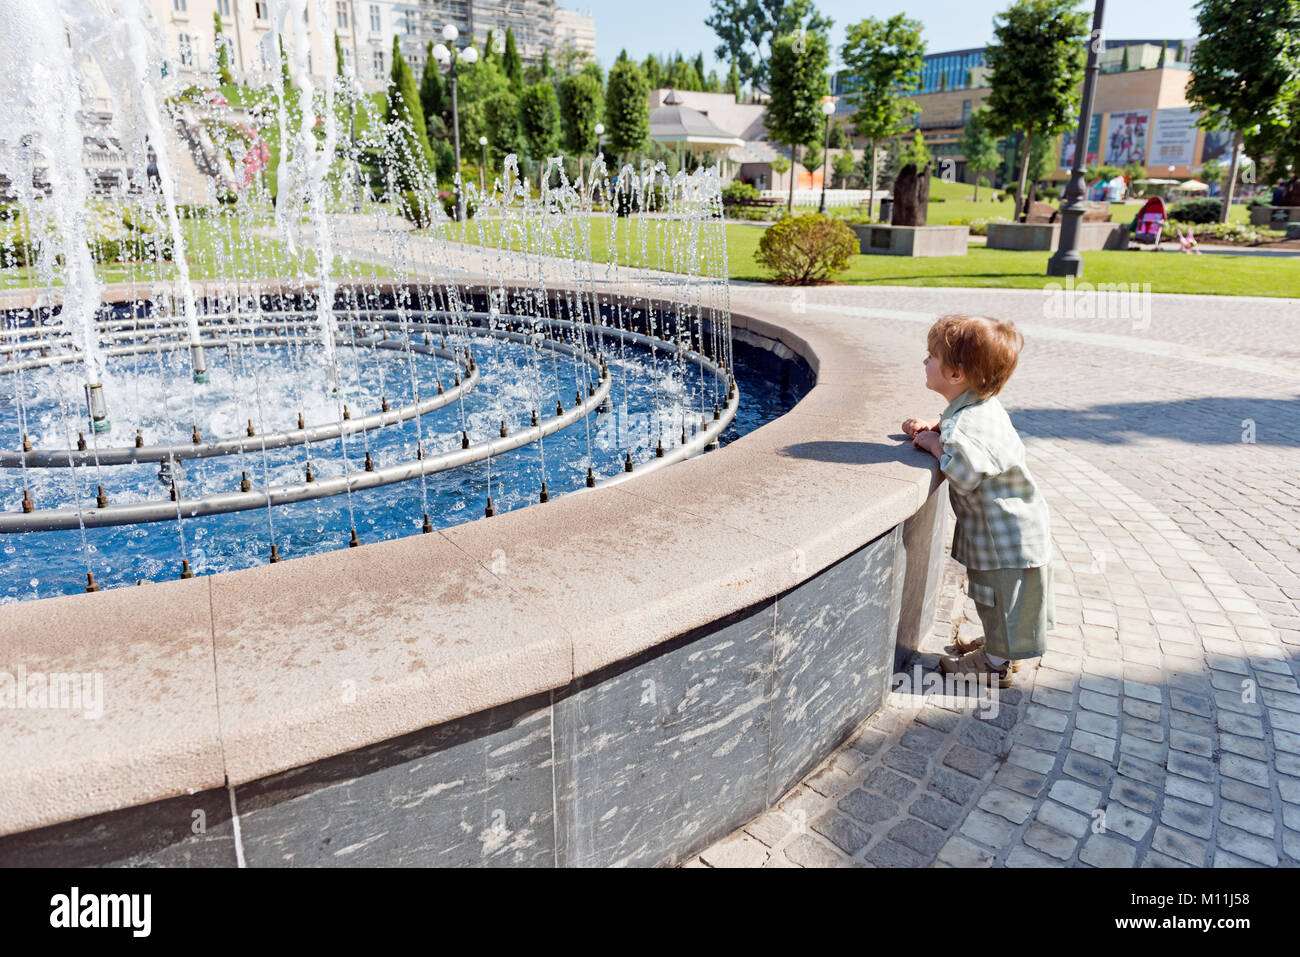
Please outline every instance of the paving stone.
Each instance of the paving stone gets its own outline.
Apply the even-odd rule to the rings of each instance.
[[[1056,754],[1038,750],[1019,744],[1015,744],[1007,755],[1006,762],[1042,774],[1046,774],[1050,772],[1056,762]]]
[[[1261,810],[1271,810],[1272,806],[1271,796],[1268,790],[1232,778],[1224,777],[1220,779],[1220,794],[1225,800],[1234,801]]]
[[[945,734],[933,729],[914,724],[902,734],[899,740],[899,744],[902,748],[917,752],[927,757],[940,749],[946,740]]]
[[[1190,868],[1189,864],[1151,849],[1143,858],[1141,868]]]
[[[888,798],[859,789],[840,799],[838,806],[841,811],[866,824],[871,825],[898,816],[899,806]]]
[[[1092,818],[1067,808],[1062,805],[1049,800],[1043,803],[1036,813],[1036,820],[1049,827],[1061,832],[1069,834],[1075,837],[1082,837],[1089,829]]]
[[[875,754],[889,738],[888,734],[871,727],[865,727],[860,730],[848,741],[852,747],[868,755]]]
[[[1182,752],[1174,751],[1169,753],[1167,761],[1167,768],[1172,772],[1204,782],[1212,782],[1214,777],[1214,763],[1210,760]]]
[[[1117,766],[1117,771],[1121,776],[1143,782],[1156,787],[1163,787],[1166,770],[1162,765],[1126,754],[1122,755]]]
[[[1224,823],[1272,840],[1275,828],[1273,816],[1256,809],[1232,802],[1224,802],[1220,809],[1219,819]]]
[[[799,836],[784,847],[783,853],[793,863],[806,868],[827,868],[843,866],[851,863],[846,856],[820,838],[805,834]]]
[[[991,786],[981,797],[977,803],[978,807],[1005,818],[1013,824],[1020,824],[1027,818],[1034,804],[1033,799],[1001,787]]]
[[[1196,867],[1204,867],[1209,845],[1185,833],[1162,826],[1157,826],[1152,842],[1151,848],[1176,859]]]
[[[1272,840],[1265,840],[1258,836],[1230,828],[1220,828],[1216,838],[1218,846],[1240,857],[1271,867],[1277,866],[1278,860]]]
[[[1191,733],[1171,728],[1169,739],[1170,747],[1175,750],[1188,752],[1202,757],[1209,758],[1213,751],[1213,739],[1208,736]]]
[[[769,849],[755,838],[743,833],[739,833],[722,840],[701,853],[700,857],[708,866],[719,868],[757,867],[762,865],[768,857]]]
[[[1133,866],[1137,848],[1119,839],[1103,834],[1092,834],[1085,842],[1079,853],[1079,861],[1101,868],[1129,868]]]
[[[1119,746],[1120,751],[1127,754],[1131,754],[1151,762],[1162,763],[1165,759],[1167,748],[1165,744],[1148,741],[1130,734],[1122,734],[1120,739]]]
[[[928,858],[933,858],[948,839],[944,831],[920,820],[913,818],[909,818],[892,828],[887,834],[890,839]]]
[[[1268,787],[1268,764],[1233,754],[1222,754],[1218,763],[1219,771],[1223,776],[1233,778],[1260,787]]]
[[[1165,738],[1164,728],[1159,724],[1128,716],[1123,720],[1123,734],[1136,736],[1152,742],[1163,742]]]
[[[1041,791],[1046,779],[1044,775],[1008,763],[1003,765],[994,776],[993,782],[1032,798],[1037,796]]]
[[[1073,709],[1073,695],[1068,692],[1058,690],[1042,685],[1036,685],[1030,696],[1030,700],[1035,703],[1063,711],[1069,711]]]
[[[976,778],[981,778],[997,764],[996,758],[984,752],[959,744],[952,747],[943,759],[943,764]]]
[[[928,794],[921,797],[910,806],[909,813],[920,819],[943,829],[949,829],[959,823],[963,816],[963,810],[961,806]]]
[[[810,825],[811,829],[820,834],[847,854],[854,855],[869,843],[871,834],[850,818],[844,814],[831,810],[814,819]]]
[[[1211,716],[1212,710],[1211,702],[1207,697],[1175,689],[1170,689],[1170,705],[1175,710],[1187,712],[1207,718]]]
[[[1026,844],[1061,861],[1069,860],[1073,856],[1078,843],[1078,838],[1065,835],[1051,829],[1039,823],[1033,823],[1026,831],[1023,837]]]
[[[990,867],[994,860],[994,854],[987,850],[976,845],[962,836],[958,835],[951,838],[940,851],[937,859],[954,867],[966,868],[985,867]]]
[[[1283,801],[1300,804],[1300,779],[1283,777],[1279,777],[1278,784]]]
[[[917,787],[916,783],[894,772],[883,767],[876,767],[868,776],[865,782],[865,787],[894,800],[901,801],[907,798]]]
[[[1068,751],[1063,764],[1064,773],[1096,788],[1103,788],[1110,782],[1114,775],[1114,768],[1109,764],[1091,756],[1074,751]]]
[[[1219,743],[1222,750],[1238,754],[1251,759],[1266,761],[1269,756],[1269,750],[1263,741],[1227,733],[1220,733],[1219,738]],[[1278,732],[1274,731],[1275,743]]]
[[[1125,679],[1123,683],[1123,695],[1137,698],[1158,704],[1163,701],[1162,689],[1156,685]]]
[[[889,840],[879,842],[866,853],[864,860],[879,867],[900,867],[913,868],[925,866],[929,861],[929,857]]]
[[[929,782],[929,789],[957,804],[964,805],[972,798],[980,786],[978,781],[954,771],[942,767],[935,770]]]
[[[1111,696],[1119,696],[1122,690],[1121,681],[1115,678],[1086,675],[1080,678],[1079,683],[1081,688]]]
[[[959,829],[961,833],[974,840],[994,848],[1003,848],[1011,838],[1014,828],[1005,819],[976,808],[971,811]]]
[[[1075,729],[1085,731],[1113,740],[1118,738],[1120,725],[1119,719],[1088,711],[1080,711],[1075,714]]]
[[[1013,849],[1006,859],[1005,866],[1011,868],[1054,868],[1059,867],[1060,863],[1052,858],[1031,849],[1021,844]]]
[[[743,829],[768,847],[773,847],[780,843],[793,829],[793,819],[781,810],[771,810],[752,821]]]
[[[1096,712],[1113,717],[1119,714],[1120,706],[1118,698],[1107,694],[1102,694],[1092,690],[1081,689],[1079,693],[1078,706],[1085,710]]]
[[[1002,730],[987,724],[971,722],[962,726],[959,732],[959,738],[966,745],[994,756],[1002,754],[1006,750],[1007,742],[1007,735]]]
[[[1101,799],[1101,793],[1099,789],[1087,786],[1077,781],[1064,779],[1060,779],[1051,785],[1048,796],[1061,803],[1080,811],[1090,812],[1098,807]]]
[[[1035,749],[1047,751],[1054,751],[1059,748],[1062,740],[1062,734],[1052,732],[1023,723],[1016,728],[1014,735],[1015,742]]]
[[[1165,794],[1212,808],[1215,802],[1215,790],[1211,785],[1180,775],[1171,773],[1166,777],[1165,786]]]
[[[1073,750],[1080,751],[1109,762],[1114,759],[1116,751],[1116,739],[1080,729],[1076,729],[1071,736],[1070,746]]]
[[[1212,809],[1194,804],[1167,795],[1164,802],[1161,813],[1161,822],[1201,838],[1209,838],[1213,828]]]
[[[1154,823],[1153,819],[1122,804],[1114,801],[1104,808],[1103,825],[1106,830],[1119,833],[1136,842],[1141,842],[1149,832]]]
[[[1129,697],[1123,700],[1122,707],[1123,713],[1145,720],[1155,722],[1160,720],[1162,709],[1159,704]]]
[[[1210,737],[1217,733],[1217,729],[1211,720],[1184,712],[1172,711],[1168,713],[1169,728]]]
[[[882,760],[885,765],[900,771],[915,778],[924,778],[928,770],[928,759],[924,754],[899,746],[895,746],[884,752]]]
[[[926,704],[916,715],[915,721],[930,728],[946,734],[955,729],[961,720],[961,716],[952,712]]]

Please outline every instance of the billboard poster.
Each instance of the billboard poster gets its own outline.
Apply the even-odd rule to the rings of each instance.
[[[1090,125],[1088,146],[1085,155],[1085,166],[1096,165],[1099,144],[1101,121],[1101,114],[1093,114]],[[1077,128],[1067,131],[1062,138],[1062,146],[1060,158],[1060,169],[1071,169],[1073,165],[1075,149],[1075,142],[1077,138]]]
[[[1154,166],[1192,166],[1197,133],[1196,122],[1200,114],[1195,108],[1171,108],[1156,111],[1154,127],[1152,132],[1149,165]]]
[[[1230,155],[1232,148],[1233,136],[1232,132],[1224,130],[1206,130],[1202,152],[1201,163],[1203,164],[1212,160],[1217,160],[1225,163],[1230,161]]]
[[[1131,163],[1144,164],[1150,124],[1150,111],[1132,111],[1109,114],[1106,160],[1107,165],[1122,167]]]

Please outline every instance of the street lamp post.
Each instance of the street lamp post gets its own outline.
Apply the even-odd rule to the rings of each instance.
[[[826,178],[829,155],[829,120],[835,109],[835,102],[827,98],[821,105],[821,110],[824,116],[823,172],[823,180],[819,208],[819,213],[825,215],[827,211],[826,198]]]
[[[480,198],[485,191],[486,148],[488,141],[486,136],[479,136],[479,144],[481,148],[480,181]]]
[[[1083,273],[1083,260],[1078,248],[1080,228],[1084,211],[1083,199],[1086,189],[1084,162],[1091,125],[1091,115],[1098,72],[1098,53],[1102,43],[1102,28],[1105,0],[1095,0],[1094,17],[1090,35],[1078,129],[1071,175],[1061,207],[1061,224],[1058,249],[1048,262],[1046,275],[1061,277],[1081,277]]]
[[[458,50],[454,42],[458,36],[458,29],[449,23],[442,28],[442,35],[447,44],[440,43],[434,46],[433,53],[439,63],[448,66],[453,118],[453,142],[455,167],[453,184],[456,196],[456,221],[463,221],[465,217],[463,192],[461,186],[459,124],[457,93],[456,66],[459,59],[470,65],[477,61],[478,55],[472,44]]]

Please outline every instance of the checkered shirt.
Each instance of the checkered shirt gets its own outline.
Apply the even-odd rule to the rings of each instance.
[[[971,569],[1030,568],[1051,562],[1050,512],[1026,466],[1024,447],[1003,406],[995,396],[981,400],[969,389],[951,402],[940,417],[940,437],[943,453],[939,465],[949,482],[951,503],[956,517],[952,558]]]

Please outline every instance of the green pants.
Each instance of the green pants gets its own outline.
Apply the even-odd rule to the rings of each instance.
[[[1031,568],[1003,568],[987,570],[968,569],[968,593],[975,604],[985,632],[985,652],[998,658],[1019,659],[1040,656],[1046,649],[1046,635],[1055,626],[1052,571],[1052,565],[1048,564]]]

